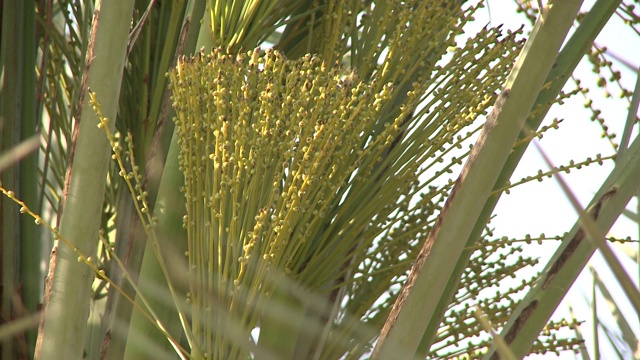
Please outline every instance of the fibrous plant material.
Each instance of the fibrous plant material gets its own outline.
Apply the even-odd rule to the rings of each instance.
[[[369,84],[343,80],[343,73],[337,68],[327,68],[318,57],[307,56],[298,61],[288,61],[276,52],[268,51],[263,57],[257,51],[232,57],[217,49],[213,54],[181,61],[172,77],[176,121],[181,137],[181,167],[185,176],[185,189],[188,209],[185,223],[189,239],[189,260],[192,283],[189,297],[194,309],[193,331],[203,344],[213,344],[225,327],[225,321],[214,309],[225,308],[250,331],[260,318],[260,304],[275,292],[277,273],[287,274],[312,289],[330,289],[344,273],[354,247],[362,246],[359,238],[340,233],[331,237],[333,225],[345,221],[330,208],[343,187],[356,187],[373,174],[381,154],[390,144],[406,111],[377,136],[368,137],[390,94],[391,87],[387,86],[380,92],[373,92]],[[229,351],[240,351],[231,346]]]
[[[305,55],[290,61],[274,50],[238,53],[232,48],[219,48],[210,53],[182,59],[170,75],[181,149],[180,167],[184,174],[187,211],[184,224],[188,234],[191,291],[187,296],[192,305],[192,330],[200,353],[215,358],[239,358],[269,350],[281,358],[338,358],[348,354],[357,358],[367,352],[397,295],[397,291],[435,219],[452,184],[449,175],[468,153],[459,148],[479,127],[466,130],[492,104],[517,51],[516,32],[503,37],[499,29],[485,29],[459,49],[452,46],[461,26],[472,16],[473,10],[445,9],[448,16],[463,18],[446,24],[436,13],[423,17],[439,24],[429,42],[424,41],[430,27],[417,31],[408,11],[397,11],[399,25],[387,24],[395,36],[382,42],[391,49],[386,55],[376,54],[377,62],[355,60],[353,69],[340,64],[341,50],[320,49],[321,55]],[[460,323],[455,331],[448,322],[445,327],[451,331],[479,333],[479,327]],[[377,41],[371,37],[352,50],[359,55]],[[501,268],[492,273],[499,279],[508,268]],[[488,306],[492,323],[501,323]],[[438,164],[453,153],[451,163]],[[469,354],[481,351],[474,346],[467,349]],[[434,348],[442,350],[452,344],[440,344]],[[445,10],[417,7],[421,11]]]
[[[298,60],[287,60],[276,51],[267,50],[262,56],[259,50],[233,56],[218,48],[211,54],[182,59],[170,75],[181,147],[181,169],[184,173],[187,210],[185,225],[188,234],[191,289],[188,297],[193,306],[193,332],[206,355],[214,352],[213,344],[225,343],[226,347],[216,347],[222,356],[238,356],[242,342],[259,323],[269,300],[290,277],[310,293],[327,295],[316,309],[323,321],[339,320],[341,330],[331,331],[331,341],[340,343],[340,331],[350,339],[360,330],[349,317],[379,323],[391,304],[389,300],[373,305],[404,274],[411,264],[411,252],[426,235],[446,185],[418,195],[418,190],[426,185],[417,179],[433,164],[421,169],[413,159],[426,159],[439,153],[434,147],[451,142],[456,147],[453,136],[488,106],[490,99],[465,90],[456,94],[470,97],[463,109],[471,113],[455,113],[449,126],[421,126],[410,116],[420,100],[411,90],[396,115],[379,130],[381,117],[390,113],[390,99],[394,94],[393,86],[359,81],[356,74],[322,61],[319,57],[308,55]],[[477,48],[472,47],[459,56],[452,68],[462,67],[477,56]],[[424,91],[432,87],[440,75],[453,82],[441,67],[433,79],[414,86]],[[338,312],[331,312],[330,305],[346,299],[346,307]],[[436,113],[445,110],[433,100],[429,104]],[[344,353],[350,345],[342,343],[333,350]],[[426,122],[436,125],[442,120],[428,115]],[[400,142],[398,135],[407,129],[409,136]],[[234,338],[228,335],[232,327],[241,332]],[[363,343],[372,339],[372,333],[365,332]],[[242,325],[240,329],[231,325],[231,320]],[[313,302],[308,299],[296,299],[301,303]],[[319,333],[324,325],[319,323],[316,329]]]
[[[222,358],[333,359],[368,357],[411,266],[447,199],[472,140],[501,87],[518,51],[517,34],[490,27],[495,19],[474,24],[474,15],[483,16],[483,1],[368,0],[244,0],[135,1],[49,0],[25,7],[23,1],[9,2],[3,14],[3,31],[5,82],[5,110],[23,107],[22,116],[5,116],[9,124],[23,124],[23,135],[40,139],[40,160],[30,164],[41,176],[20,172],[18,186],[6,179],[0,190],[11,208],[34,218],[20,224],[46,225],[51,238],[83,266],[54,281],[56,294],[70,293],[70,301],[54,301],[44,306],[63,304],[64,311],[42,338],[52,345],[42,358],[66,357],[107,358],[190,358]],[[546,322],[575,277],[561,275],[567,269],[581,270],[594,249],[573,232],[558,236],[495,237],[487,224],[500,194],[520,185],[615,158],[617,171],[633,163],[625,159],[634,127],[640,84],[633,94],[622,81],[614,49],[590,45],[614,12],[637,35],[638,11],[631,2],[599,0],[582,7],[589,12],[575,17],[577,27],[557,57],[523,129],[460,256],[455,256],[449,241],[441,258],[457,264],[450,278],[446,263],[429,272],[447,281],[446,295],[439,295],[431,285],[408,316],[414,325],[426,307],[422,301],[438,300],[437,309],[413,358],[479,358],[493,343],[472,315],[477,305],[496,328],[502,328],[516,354],[552,352],[575,348],[575,341],[557,338],[556,330],[576,324]],[[193,186],[184,187],[192,200],[186,219],[196,243],[188,253],[192,260],[192,311],[183,305],[187,272],[181,267],[187,242],[180,226],[185,208],[179,191],[183,178],[177,167],[177,134],[168,142],[174,125],[163,120],[170,116],[166,73],[180,55],[219,46],[218,57],[184,61],[183,69],[202,61],[197,85],[182,106],[189,117],[196,104],[216,104],[198,114],[200,122],[214,129],[185,135],[184,144],[209,135],[211,149],[223,157],[199,161],[212,164],[212,179],[191,166],[192,183],[218,188],[218,198]],[[584,96],[587,109],[616,154],[600,154],[508,181],[530,140],[544,136],[563,120],[540,124],[552,104],[561,104],[576,94]],[[4,216],[5,229],[16,235],[3,237],[3,255],[21,260],[4,262],[3,312],[8,329],[24,319],[16,294],[33,313],[41,302],[44,257],[32,251],[54,244],[18,228],[16,218]],[[564,238],[572,255],[553,261],[539,283],[542,295],[531,280],[519,281],[536,260],[527,258],[517,244]],[[95,114],[106,130],[114,123],[119,134],[106,133],[116,161],[102,167],[104,131],[98,131],[83,151],[71,138],[75,128],[96,123]],[[618,93],[629,110],[622,138],[617,140],[596,93],[609,97]],[[80,200],[79,206],[62,206],[65,174],[78,167],[79,155],[91,165],[71,178],[106,180],[106,191],[71,186],[69,197]],[[559,92],[584,54],[592,64],[602,91],[576,83],[575,90]],[[530,19],[551,19],[543,4],[557,7],[568,1],[515,0]],[[92,29],[101,23],[108,31],[108,40],[120,39],[120,46],[93,52]],[[81,225],[65,227],[75,232],[89,224],[100,224],[99,235],[74,235],[57,227],[64,211]],[[17,330],[3,342],[1,358],[27,357]],[[125,44],[124,69],[83,85],[83,72],[100,72],[120,63],[111,56],[122,53]],[[355,130],[336,118],[317,130],[318,118],[353,114]],[[269,144],[247,149],[245,157],[235,155],[236,144],[262,139]],[[617,217],[623,207],[606,202],[597,220]],[[328,90],[311,91],[286,80],[297,76]],[[260,52],[237,56],[258,46],[272,47],[288,57]],[[91,292],[76,290],[83,281],[69,280],[82,273],[91,284]],[[255,121],[263,125],[240,132],[232,124]],[[256,96],[244,98],[244,90],[226,94],[240,83]],[[83,93],[92,100],[80,123]],[[75,322],[88,331],[57,331]],[[106,4],[117,4],[123,10],[107,15]],[[305,101],[305,113],[285,101],[289,95],[296,106]],[[401,338],[422,332],[406,326]],[[28,334],[29,356],[33,355],[35,337]],[[302,113],[303,120],[290,121],[285,115]],[[354,101],[354,108],[346,110],[335,105]],[[484,200],[475,195],[463,210]],[[533,286],[531,299],[516,303]],[[257,70],[244,69],[255,56]],[[214,118],[219,106],[227,121]],[[312,135],[309,145],[303,140],[304,130]],[[516,320],[512,331],[508,327],[510,315]],[[632,331],[626,343],[636,346]],[[89,302],[89,320],[82,318]],[[360,128],[358,142],[350,136]],[[623,192],[616,179],[617,197]],[[306,161],[305,154],[321,154]],[[537,91],[528,82],[526,92]],[[372,102],[383,105],[371,111]]]

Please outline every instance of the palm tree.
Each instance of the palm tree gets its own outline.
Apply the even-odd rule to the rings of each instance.
[[[3,314],[8,314],[15,338],[2,343],[3,358],[243,358],[352,358],[521,357],[531,352],[577,350],[580,339],[546,337],[577,325],[549,323],[550,316],[597,246],[607,254],[606,242],[590,242],[613,224],[637,190],[640,144],[626,134],[613,171],[539,278],[526,277],[520,285],[496,292],[507,277],[522,273],[535,259],[508,261],[523,251],[515,241],[494,241],[489,221],[500,194],[514,186],[508,182],[530,141],[554,126],[540,127],[549,108],[567,96],[560,91],[616,9],[634,10],[621,2],[598,0],[586,14],[578,15],[582,1],[556,1],[541,7],[532,33],[523,41],[521,32],[487,27],[472,35],[465,30],[482,4],[459,1],[179,1],[74,1],[2,2],[2,106],[3,146],[8,152],[0,161],[2,174]],[[40,265],[48,250],[41,242],[49,233],[54,241],[43,294]],[[550,170],[548,175],[604,161],[599,158]],[[639,292],[620,274],[637,313]],[[577,18],[582,19],[568,38],[567,34]]]

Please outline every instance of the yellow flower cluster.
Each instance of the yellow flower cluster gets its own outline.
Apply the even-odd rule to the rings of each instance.
[[[370,176],[381,154],[391,143],[405,113],[377,136],[370,135],[391,92],[391,85],[382,86],[382,91],[373,93],[371,85],[353,80],[353,76],[338,68],[326,66],[320,58],[309,55],[297,60],[288,60],[275,51],[268,50],[262,54],[257,50],[235,56],[216,50],[210,54],[182,60],[170,75],[177,126],[181,145],[180,165],[185,177],[187,212],[185,221],[189,242],[188,252],[193,284],[190,301],[204,309],[209,306],[205,294],[215,292],[227,295],[230,308],[248,303],[256,290],[269,295],[268,272],[274,269],[294,276],[304,270],[306,265],[327,244],[315,238],[332,220],[331,205],[336,203],[340,190]],[[357,244],[344,244],[344,252]]]

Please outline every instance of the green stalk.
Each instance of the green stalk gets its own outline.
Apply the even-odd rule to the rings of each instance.
[[[158,194],[154,208],[154,215],[158,220],[157,234],[159,234],[160,247],[169,250],[175,254],[183,254],[186,246],[186,240],[182,223],[182,216],[184,212],[184,198],[178,190],[184,182],[178,163],[179,146],[177,142],[177,136],[174,134],[170,143],[158,190]],[[155,295],[149,297],[149,301],[169,332],[175,336],[182,334],[182,329],[185,324],[181,324],[175,304],[166,300],[169,295],[164,274],[156,257],[151,240],[147,242],[140,268],[139,285],[140,289],[143,293]],[[151,350],[166,354],[173,351],[165,336],[157,329],[155,324],[150,323],[139,312],[135,311],[131,314],[131,329],[123,348],[110,350],[110,359],[119,359],[120,354],[124,354],[124,359],[137,359],[147,357]],[[205,0],[193,0],[188,3],[183,26],[187,23],[189,27],[183,53],[190,54],[196,49],[197,34],[206,26],[200,26],[201,19],[206,20],[205,11]],[[147,342],[143,343],[136,341],[142,335]],[[174,113],[172,109],[165,121],[169,121]],[[136,303],[142,306],[141,300],[136,296]],[[158,294],[158,288],[163,290]]]
[[[0,131],[2,135],[0,153],[4,153],[36,134],[35,97],[35,1],[9,2],[2,2],[3,9],[0,66],[3,78],[0,93]],[[2,218],[0,241],[2,252],[2,308],[7,317],[14,318],[23,316],[27,313],[36,314],[41,292],[41,279],[39,265],[41,260],[39,228],[34,222],[20,217],[18,208],[6,198],[0,201],[0,211]],[[27,156],[18,165],[18,159],[12,159],[13,167],[3,172],[0,179],[6,187],[12,189],[30,207],[37,208],[38,181],[38,157],[37,152]],[[32,357],[37,333],[32,329],[26,333],[27,349],[14,348],[15,338],[7,338],[2,343],[2,358],[10,358],[22,356]],[[23,300],[22,308],[14,302],[17,294]],[[19,289],[21,283],[21,294],[17,293]]]
[[[43,286],[40,265],[43,259],[40,227],[28,219],[22,218],[20,225],[21,238],[20,249],[20,274],[22,286],[22,299],[27,312],[34,314],[38,311]],[[25,10],[23,19],[24,25],[24,36],[22,41],[23,51],[23,75],[24,86],[22,94],[22,140],[28,139],[38,132],[36,125],[36,85],[37,87],[35,68],[36,58],[35,11],[31,11],[36,7],[35,1],[24,1]],[[23,160],[20,168],[21,198],[29,207],[36,209],[38,202],[39,175],[38,168],[38,151]],[[33,357],[37,335],[37,329],[27,330],[26,337],[29,358]]]
[[[412,358],[416,352],[430,320],[438,317],[438,303],[445,293],[449,282],[453,281],[451,275],[500,173],[533,105],[552,67],[564,39],[580,7],[582,0],[556,2],[544,11],[544,20],[538,21],[513,70],[487,124],[468,160],[434,228],[431,232],[387,321],[372,356],[379,359],[398,358],[398,354],[404,358]]]
[[[22,16],[24,12],[24,4],[12,3],[3,3],[2,40],[2,52],[0,60],[2,72],[2,84],[0,95],[0,119],[1,141],[0,153],[5,153],[20,142],[21,124],[18,120],[21,116],[20,98],[24,83],[20,77],[23,54],[21,50],[23,30]],[[3,285],[0,302],[0,307],[9,313],[13,313],[12,299],[16,290],[18,272],[19,244],[15,239],[20,239],[20,228],[14,224],[20,224],[19,209],[8,199],[4,198],[0,203],[0,212],[2,216],[2,223],[0,236],[2,272],[1,280]],[[17,194],[21,193],[20,182],[20,168],[17,164],[2,173],[0,179],[3,185],[13,189]],[[9,338],[2,341],[2,358],[8,358],[14,355],[13,341]]]
[[[592,338],[594,353],[594,359],[601,359],[599,348],[599,322],[597,314],[597,305],[596,288],[595,277],[592,284],[592,288],[591,297],[592,298],[591,307],[592,332],[593,340]]]
[[[620,310],[621,308],[616,301],[614,297],[608,289],[607,285],[601,280],[595,268],[590,266],[591,274],[595,283],[606,301],[607,307],[617,324],[621,334],[621,337],[627,345],[633,354],[637,354],[639,344],[638,339],[633,331],[631,326],[624,315]],[[595,296],[592,296],[592,301],[595,301]]]
[[[582,359],[583,360],[590,360],[589,354],[585,346],[584,342],[584,337],[583,337],[579,326],[576,326],[574,330],[576,339],[582,342],[579,348],[579,352]],[[570,315],[570,317],[573,322],[577,322],[577,320],[575,314],[571,305],[569,303],[568,308]]]
[[[115,127],[115,120],[129,32],[132,19],[134,1],[97,1],[90,41],[87,51],[82,101],[82,112],[78,122],[72,157],[66,201],[60,223],[60,234],[73,243],[76,249],[62,245],[52,257],[53,278],[47,289],[43,323],[39,335],[35,358],[47,359],[77,359],[82,358],[92,284],[94,275],[88,266],[77,261],[77,251],[88,256],[93,254],[97,245],[110,149],[104,130],[98,128],[99,120],[90,105],[86,93],[89,88],[96,93],[105,116],[112,121],[108,124],[112,132]]]
[[[543,272],[542,277],[525,297],[513,312],[511,317],[501,332],[517,356],[524,356],[575,280],[589,260],[597,248],[594,242],[584,239],[584,230],[580,222],[576,222],[572,229],[565,237],[562,244],[558,249]],[[636,138],[623,157],[617,161],[616,166],[594,197],[586,209],[595,219],[595,223],[603,233],[612,226],[637,190],[637,180],[640,176],[640,138]],[[495,352],[492,348],[485,358],[489,359]]]
[[[177,159],[180,146],[173,142],[169,149],[163,177],[160,184],[158,196],[154,210],[154,215],[158,220],[157,229],[159,248],[168,250],[159,254],[155,253],[153,241],[148,240],[141,267],[138,287],[141,292],[147,295],[148,301],[169,333],[176,337],[182,333],[182,327],[177,308],[181,304],[175,304],[170,300],[171,296],[167,287],[167,281],[175,280],[166,278],[157,259],[158,255],[166,256],[170,253],[175,254],[169,259],[174,259],[185,252],[186,241],[182,224],[183,204],[184,200],[180,192],[176,190],[183,182],[181,174],[177,169]],[[148,358],[153,353],[155,357],[173,352],[171,345],[164,334],[158,329],[156,324],[149,322],[139,311],[134,311],[131,315],[131,326],[124,351],[124,359],[135,359]],[[176,267],[171,267],[169,271],[178,274],[186,273]],[[136,303],[144,307],[141,299],[136,295]],[[110,358],[117,359],[114,354]]]
[[[167,96],[167,82],[166,73],[174,61],[176,44],[178,43],[181,28],[184,23],[185,16],[184,11],[184,0],[171,2],[170,16],[166,38],[162,39],[165,45],[159,55],[160,59],[156,78],[153,82],[155,84],[152,95],[149,116],[150,121],[157,121],[161,116],[162,107],[166,100],[163,99]],[[154,131],[147,131],[142,148],[146,151],[152,147]],[[199,19],[190,22],[190,27],[198,27],[199,23]],[[197,3],[203,9],[204,5],[203,2],[192,1],[191,3]],[[167,123],[171,123],[170,119],[165,119]],[[193,30],[189,29],[190,33]],[[191,20],[195,20],[191,17]]]
[[[122,133],[131,132],[135,143],[134,153],[137,165],[144,167],[145,179],[141,186],[149,193],[147,198],[148,206],[152,209],[158,186],[158,177],[146,176],[161,162],[153,160],[165,157],[166,149],[155,148],[152,152],[145,142],[146,136],[153,136],[157,119],[149,117],[148,110],[150,106],[149,95],[155,84],[152,73],[159,71],[153,66],[158,64],[155,60],[161,50],[166,49],[173,54],[174,42],[164,41],[166,29],[160,20],[171,15],[171,9],[177,2],[173,1],[165,6],[160,5],[155,0],[148,3],[137,1],[135,12],[139,14],[129,37],[127,61],[120,99],[118,130]],[[146,241],[143,222],[136,213],[133,196],[127,191],[120,191],[112,202],[117,204],[115,227],[114,251],[126,265],[123,269],[117,261],[110,261],[109,276],[118,284],[118,288],[109,287],[107,296],[108,300],[102,312],[102,326],[97,340],[101,342],[101,352],[106,352],[108,358],[121,359],[127,339],[133,304],[118,292],[122,291],[133,299],[136,295],[134,287],[128,280],[124,280],[123,275],[137,284]],[[152,44],[156,44],[157,53],[153,53]],[[150,153],[156,154],[156,158],[150,158]]]
[[[542,90],[536,100],[534,108],[541,109],[527,118],[524,129],[531,131],[538,129],[548,112],[554,100],[562,89],[577,65],[617,8],[620,1],[598,0],[573,34],[561,51],[545,82],[552,83],[550,87]],[[494,195],[489,197],[479,218],[466,243],[464,251],[459,260],[452,275],[452,279],[459,279],[467,266],[472,252],[473,245],[480,237],[486,226],[502,193],[500,189],[504,188],[520,161],[530,142],[529,139],[523,145],[513,149],[500,173],[492,191]],[[431,320],[422,340],[418,356],[426,355],[428,351],[428,345],[432,342],[440,323],[439,319],[444,313],[458,288],[458,281],[453,281],[448,284],[446,295],[441,298],[438,307],[437,316]],[[520,135],[518,142],[528,137],[528,131],[523,131]]]

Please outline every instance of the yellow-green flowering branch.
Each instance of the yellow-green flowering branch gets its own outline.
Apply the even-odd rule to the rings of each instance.
[[[184,173],[188,213],[185,222],[189,239],[189,261],[192,272],[190,299],[194,308],[194,333],[203,344],[214,344],[208,337],[225,327],[217,316],[204,320],[205,309],[213,307],[211,294],[217,294],[228,304],[227,308],[251,330],[257,323],[261,313],[248,299],[268,298],[276,289],[268,273],[283,272],[311,288],[321,288],[333,283],[347,253],[358,242],[357,238],[320,238],[332,200],[362,162],[389,145],[400,120],[361,148],[361,134],[367,133],[377,118],[391,90],[385,87],[381,93],[373,93],[365,83],[348,84],[341,80],[341,70],[325,66],[319,58],[310,56],[289,62],[276,52],[267,51],[263,58],[257,51],[235,57],[216,50],[213,54],[182,61],[171,75],[177,127],[182,143],[181,166]],[[319,257],[334,266],[308,266]],[[335,253],[330,261],[325,254],[326,248]],[[241,350],[230,345],[228,355]],[[368,173],[356,174],[356,179],[366,178]]]
[[[186,179],[188,255],[191,266],[191,290],[188,296],[194,311],[193,331],[203,354],[219,357],[244,357],[249,350],[239,348],[252,330],[260,327],[259,345],[287,359],[362,353],[375,334],[365,327],[378,326],[390,307],[389,299],[378,307],[373,305],[401,280],[434,222],[444,195],[452,184],[433,184],[456,167],[466,152],[460,150],[450,165],[438,165],[478,129],[460,133],[479,116],[485,115],[517,52],[516,32],[503,37],[497,29],[487,29],[452,54],[451,60],[440,62],[474,9],[426,7],[416,3],[415,9],[430,25],[419,23],[397,3],[391,16],[363,17],[363,21],[382,21],[392,34],[374,41],[395,50],[372,64],[345,69],[333,60],[341,46],[319,46],[324,56],[305,55],[299,60],[285,60],[273,52],[242,54],[217,50],[212,54],[183,60],[171,76],[182,153],[180,163]],[[278,307],[292,309],[290,319],[275,319]],[[228,337],[231,320],[241,323],[240,333]],[[339,20],[345,6],[327,6]],[[419,29],[403,29],[406,23],[421,25]],[[309,294],[323,298],[318,305]],[[301,285],[307,293],[292,290]],[[341,36],[339,31],[325,36]]]

